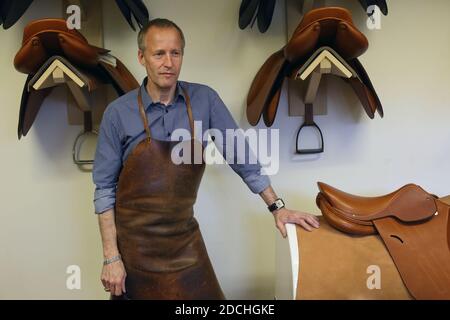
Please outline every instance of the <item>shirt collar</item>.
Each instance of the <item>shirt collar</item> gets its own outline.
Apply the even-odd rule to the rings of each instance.
[[[140,88],[142,96],[142,101],[144,105],[145,109],[147,109],[154,103],[151,98],[146,89],[147,82],[149,77],[145,77],[145,78],[142,83]],[[180,81],[177,81],[177,83],[174,100],[173,103],[177,102],[177,98],[181,96],[184,100],[185,98],[184,93],[181,87],[181,85]]]

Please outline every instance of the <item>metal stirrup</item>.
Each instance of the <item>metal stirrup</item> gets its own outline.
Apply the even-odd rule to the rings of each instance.
[[[313,105],[311,104],[305,104],[305,118],[304,122],[300,127],[297,133],[296,142],[296,153],[299,154],[313,154],[322,153],[324,150],[324,144],[323,135],[320,128],[319,127],[313,120]],[[301,130],[306,127],[313,127],[319,132],[321,144],[319,148],[315,149],[299,149],[298,144]]]
[[[85,112],[84,113],[84,128],[83,132],[79,133],[75,140],[73,145],[72,152],[73,162],[78,165],[82,165],[93,164],[95,160],[83,160],[79,159],[80,150],[82,145],[85,140],[81,138],[91,134],[98,136],[98,131],[92,129],[92,113],[89,111]]]

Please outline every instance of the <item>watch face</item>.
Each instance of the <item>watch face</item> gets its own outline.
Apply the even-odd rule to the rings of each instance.
[[[284,204],[284,202],[280,199],[275,202],[275,203],[278,208],[282,207]]]

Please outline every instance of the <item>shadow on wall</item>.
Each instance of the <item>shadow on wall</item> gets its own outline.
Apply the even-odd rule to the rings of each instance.
[[[68,161],[72,162],[72,156],[71,151],[74,140],[83,126],[69,126],[67,118],[67,90],[63,87],[57,87],[52,92],[44,101],[31,130],[28,133],[26,137],[22,137],[22,139],[31,139],[33,137],[37,142],[38,148],[42,153],[42,159],[54,165],[60,163],[64,163]]]

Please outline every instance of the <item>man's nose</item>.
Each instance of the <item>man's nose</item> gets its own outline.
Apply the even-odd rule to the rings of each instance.
[[[166,56],[165,54],[164,65],[164,66],[169,68],[172,67],[173,63],[172,58],[170,55],[171,54],[167,54]]]

